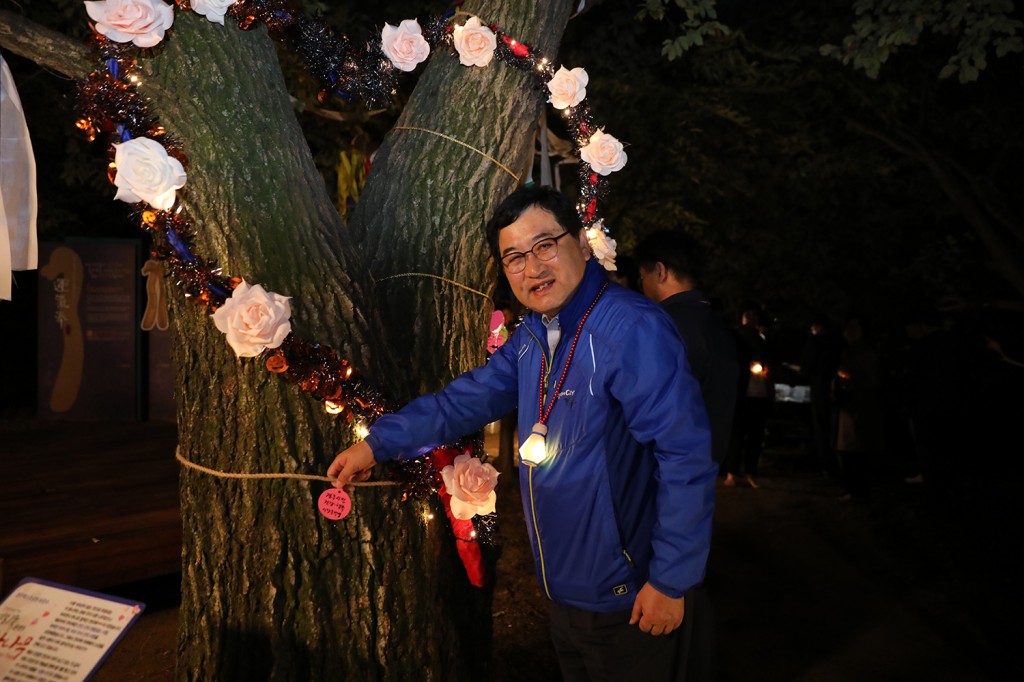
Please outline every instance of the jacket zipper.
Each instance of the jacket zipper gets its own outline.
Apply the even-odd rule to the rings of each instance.
[[[541,570],[541,578],[545,593],[548,599],[552,600],[546,577],[546,568],[535,507],[533,487],[533,474],[535,467],[530,466],[529,469],[529,482],[530,498],[531,514],[534,527],[534,534],[536,539]]]
[[[546,568],[543,549],[536,510],[533,487],[533,475],[535,467],[530,466],[528,475],[530,498],[530,508],[533,527],[541,570],[541,580],[547,599],[552,600],[546,576]],[[540,387],[542,402],[546,395],[552,361],[548,361],[543,382]],[[534,339],[542,353],[544,353],[544,347],[530,328],[525,325],[527,331]],[[553,352],[550,357],[553,359]]]

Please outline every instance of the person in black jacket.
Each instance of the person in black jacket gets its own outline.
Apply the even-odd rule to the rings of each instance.
[[[634,257],[640,269],[640,284],[644,294],[661,305],[674,321],[684,341],[687,358],[692,373],[699,383],[711,426],[713,460],[721,467],[728,452],[737,395],[738,364],[734,338],[727,326],[712,306],[707,295],[699,288],[697,271],[698,245],[683,232],[661,231],[648,236],[635,250]]]
[[[644,294],[661,305],[674,321],[683,340],[690,370],[699,383],[711,426],[712,456],[717,466],[722,467],[729,448],[738,384],[738,367],[735,343],[732,333],[713,308],[708,298],[698,287],[697,265],[699,258],[697,244],[682,232],[661,231],[653,234],[642,241],[633,254],[640,271],[640,286]],[[717,678],[715,619],[713,605],[708,589],[702,585],[691,590],[684,622],[683,640],[686,653],[686,680],[712,680]]]

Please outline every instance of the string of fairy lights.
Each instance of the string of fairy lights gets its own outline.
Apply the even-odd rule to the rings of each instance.
[[[587,74],[581,69],[556,68],[553,63],[497,26],[462,12],[460,0],[441,15],[421,23],[408,19],[396,27],[386,24],[379,39],[357,44],[338,34],[319,18],[302,15],[292,0],[178,0],[173,8],[161,0],[109,0],[85,3],[95,28],[90,40],[102,59],[102,66],[77,84],[76,125],[92,140],[103,134],[110,142],[109,179],[120,188],[116,197],[131,204],[132,217],[152,239],[152,252],[187,299],[206,307],[221,329],[223,313],[234,305],[238,292],[255,293],[281,308],[284,319],[269,338],[255,333],[238,343],[227,337],[238,355],[260,357],[268,370],[325,405],[327,412],[343,417],[358,430],[395,408],[381,391],[355,373],[350,361],[330,346],[297,336],[290,328],[288,299],[224,273],[217,263],[199,253],[195,245],[196,227],[175,195],[186,183],[188,158],[181,143],[162,126],[139,89],[139,57],[162,39],[173,21],[173,11],[193,10],[220,24],[229,16],[245,31],[265,25],[271,37],[295,52],[320,84],[318,99],[362,100],[370,108],[390,104],[401,72],[412,70],[432,52],[447,46],[468,66],[484,67],[492,58],[530,75],[534,88],[562,113],[581,159],[577,208],[595,252],[607,268],[613,269],[614,245],[600,217],[600,205],[608,190],[608,175],[626,164],[621,143],[596,125],[586,97]],[[401,468],[397,477],[409,497],[421,498],[439,489],[440,477],[429,454]],[[143,154],[145,164],[159,164],[168,180],[156,196],[130,185],[130,154]],[[461,449],[479,451],[469,440]],[[135,13],[123,10],[125,4],[138,6]],[[488,535],[478,526],[477,540]]]

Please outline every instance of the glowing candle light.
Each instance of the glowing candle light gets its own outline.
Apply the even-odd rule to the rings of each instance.
[[[537,422],[533,427],[530,435],[522,445],[519,450],[521,459],[529,465],[534,466],[543,462],[547,457],[546,440],[547,428],[545,424]]]

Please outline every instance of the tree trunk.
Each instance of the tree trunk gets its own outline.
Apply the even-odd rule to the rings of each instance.
[[[334,213],[291,113],[271,49],[263,36],[220,30],[195,19],[167,45],[158,104],[172,130],[187,131],[192,160],[189,209],[201,224],[205,252],[215,254],[231,272],[293,296],[296,327],[325,342],[347,341],[357,363],[403,398],[411,397],[404,372],[394,372],[393,359],[411,357],[417,389],[434,389],[481,358],[488,305],[457,290],[439,289],[434,281],[382,280],[383,276],[402,271],[432,272],[482,288],[485,258],[479,226],[483,217],[515,181],[441,138],[394,133],[380,153],[351,228],[346,230]],[[314,511],[322,483],[226,481],[187,471],[183,474],[182,499],[186,530],[179,679],[481,679],[488,661],[490,624],[488,593],[469,586],[444,523],[424,523],[430,504],[401,502],[398,488],[358,489],[349,519],[328,523]],[[179,417],[182,452],[204,465],[231,471],[322,471],[344,439],[319,405],[282,385],[254,362],[236,360],[202,314],[179,305]],[[522,167],[539,99],[524,87],[525,77],[496,63],[485,71],[465,69],[443,54],[429,65],[401,123],[442,131]],[[548,48],[556,43],[568,15],[564,10],[560,21],[528,22],[549,24]],[[357,310],[387,313],[386,323],[357,317]],[[535,20],[540,12],[532,2],[514,9]],[[368,276],[359,255],[367,255],[374,275]],[[197,93],[184,103],[176,93]],[[404,342],[417,329],[412,349]]]

